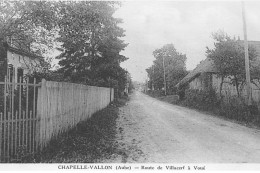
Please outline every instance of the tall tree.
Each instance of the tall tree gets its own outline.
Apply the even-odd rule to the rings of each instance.
[[[232,38],[222,31],[218,31],[220,32],[213,33],[213,37],[216,42],[214,44],[214,48],[212,49],[207,48],[207,49],[206,53],[208,57],[214,61],[214,64],[218,72],[219,77],[221,77],[220,92],[222,91],[222,87],[223,85],[224,79],[228,77],[233,85],[236,87],[237,93],[239,97],[240,93],[240,89],[239,88],[245,84],[245,70],[244,49],[243,42],[235,38]],[[255,50],[253,46],[249,45],[249,56],[251,67],[251,72],[252,70],[252,63],[256,62],[256,59],[257,55]]]
[[[112,78],[118,81],[122,76],[121,74],[124,70],[119,66],[121,61],[122,62],[128,59],[119,53],[127,46],[120,38],[124,36],[124,30],[117,25],[122,22],[122,20],[112,17],[119,3],[102,1],[97,2],[91,1],[82,1],[76,2],[62,2],[60,9],[61,17],[58,24],[60,29],[60,37],[57,41],[62,42],[63,53],[57,58],[61,59],[59,63],[61,66],[61,70],[64,74],[66,79],[79,82],[85,82],[89,84],[97,83],[99,80],[107,82]]]
[[[173,44],[167,44],[162,47],[163,48],[157,49],[153,52],[154,57],[156,58],[153,65],[146,70],[148,74],[150,80],[149,81],[150,89],[152,85],[153,85],[155,89],[157,89],[161,90],[164,86],[164,68],[165,66],[166,84],[167,90],[169,90],[169,92],[173,92],[174,88],[175,85],[187,74],[186,69],[186,65],[185,65],[187,57],[183,54],[178,52],[175,48]],[[164,67],[163,66],[163,58],[165,63]]]

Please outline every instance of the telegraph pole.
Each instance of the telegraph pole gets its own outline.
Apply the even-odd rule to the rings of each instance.
[[[152,78],[152,90],[154,90],[154,65],[152,65],[152,69],[153,73]]]
[[[250,73],[249,66],[249,60],[248,49],[247,32],[246,24],[245,7],[243,0],[242,2],[242,9],[243,23],[244,39],[245,58],[245,67],[246,75],[247,91],[247,99],[248,103],[247,101],[248,106],[251,105],[252,105],[252,101],[251,88]]]
[[[164,78],[164,83],[165,93],[165,97],[167,92],[166,89],[166,79],[165,72],[165,68],[164,55],[163,58],[163,64]]]
[[[108,78],[109,82],[108,80],[109,84],[110,92],[110,103],[112,99],[111,100],[112,96],[111,98],[112,94],[112,93],[111,89],[112,91],[111,86],[110,75]]]

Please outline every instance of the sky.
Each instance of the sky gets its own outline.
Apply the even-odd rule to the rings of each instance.
[[[194,69],[200,61],[206,59],[206,46],[213,48],[214,42],[212,37],[212,33],[222,30],[232,37],[235,36],[243,40],[242,6],[240,1],[154,1],[122,1],[122,5],[116,12],[114,17],[123,19],[123,23],[118,26],[122,27],[125,31],[126,37],[120,38],[129,44],[121,54],[129,58],[129,59],[121,64],[121,66],[129,71],[134,81],[144,82],[147,78],[147,74],[145,69],[152,65],[152,64],[155,59],[152,54],[154,50],[162,47],[163,45],[173,43],[178,52],[186,54],[187,58],[186,66],[188,71]],[[246,1],[245,4],[247,24],[247,28],[248,40],[260,41],[260,1]]]

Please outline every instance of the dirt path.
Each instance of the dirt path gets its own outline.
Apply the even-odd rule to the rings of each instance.
[[[122,155],[111,160],[108,162],[126,162],[130,163],[134,162],[143,163],[147,162],[166,163],[193,163],[197,162],[210,163],[260,163],[260,130],[252,129],[246,127],[189,109],[162,102],[138,92],[132,94],[130,102],[126,105],[120,108],[120,114],[117,123],[118,134],[117,135],[117,140],[122,150]]]

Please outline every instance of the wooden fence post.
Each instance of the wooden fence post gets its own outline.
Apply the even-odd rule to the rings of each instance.
[[[43,120],[44,112],[44,107],[43,107],[46,100],[44,100],[46,92],[46,80],[42,78],[41,87],[38,88],[37,106],[37,113],[36,118],[37,116],[36,127],[36,134],[35,138],[36,144],[36,150],[42,149],[42,140],[43,136],[42,135],[42,129],[44,125],[44,118]]]

